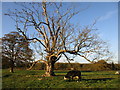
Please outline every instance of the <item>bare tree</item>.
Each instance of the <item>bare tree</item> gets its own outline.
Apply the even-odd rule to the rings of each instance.
[[[16,9],[12,11],[9,11],[6,15],[10,16],[16,23],[16,27],[19,32],[22,33],[23,37],[27,40],[35,42],[39,42],[39,47],[41,47],[41,52],[44,53],[44,57],[45,56],[43,60],[37,60],[44,62],[46,65],[46,71],[45,76],[51,76],[55,75],[54,72],[54,65],[63,55],[69,61],[74,60],[70,58],[69,59],[69,55],[79,56],[82,57],[88,61],[92,63],[93,62],[99,58],[107,58],[108,56],[109,51],[107,48],[106,43],[101,40],[95,32],[94,28],[93,30],[94,25],[96,22],[91,25],[87,26],[84,28],[76,28],[74,24],[72,23],[71,18],[72,18],[77,14],[81,11],[80,10],[78,11],[71,7],[65,7],[66,3],[45,2],[41,2],[37,3],[31,2],[33,3],[21,3],[22,9]],[[33,35],[31,37],[27,35],[29,34],[27,33],[33,33]],[[37,63],[37,62],[38,61],[34,62]]]

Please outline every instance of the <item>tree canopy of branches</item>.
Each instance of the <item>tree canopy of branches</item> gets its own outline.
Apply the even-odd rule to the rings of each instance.
[[[64,3],[60,2],[59,3],[53,2],[34,2],[30,3],[19,3],[21,4],[15,3],[19,5],[20,5],[22,9],[18,9],[12,10],[5,14],[6,15],[10,16],[16,23],[16,27],[18,31],[22,34],[25,39],[32,42],[39,42],[39,47],[41,47],[41,48],[40,52],[44,53],[44,59],[42,60],[37,60],[39,61],[43,61],[46,65],[46,71],[45,75],[47,76],[51,76],[55,75],[54,72],[54,64],[63,56],[69,61],[74,60],[68,56],[70,55],[77,56],[79,56],[83,58],[92,63],[100,58],[103,59],[108,58],[107,54],[108,56],[109,51],[105,42],[101,40],[95,32],[95,30],[93,29],[95,22],[91,25],[87,26],[83,28],[77,28],[75,27],[75,23],[73,24],[71,20],[76,15],[80,12],[80,10],[70,7],[64,6],[68,3]],[[29,33],[33,33],[33,35],[31,37],[27,35]],[[36,60],[35,64],[37,62]]]
[[[15,72],[13,70],[15,63],[16,65],[21,62],[26,62],[30,60],[32,60],[32,53],[33,53],[31,49],[29,47],[29,42],[28,42],[17,32],[10,32],[9,34],[5,34],[3,38],[2,36],[2,58],[3,56],[2,60],[4,63],[4,59],[8,61],[11,69],[11,72]]]

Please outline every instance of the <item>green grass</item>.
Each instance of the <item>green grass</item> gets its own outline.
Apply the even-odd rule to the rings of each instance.
[[[114,75],[115,71],[104,71],[88,72],[82,72],[82,80],[78,82],[76,81],[71,81],[71,82],[63,80],[64,75],[69,71],[55,71],[55,72],[57,76],[53,77],[44,77],[40,76],[45,73],[44,72],[43,70],[33,70],[29,71],[25,70],[16,70],[15,73],[10,73],[9,70],[5,69],[2,72],[2,88],[116,88],[120,85],[118,85],[120,80],[118,75]]]

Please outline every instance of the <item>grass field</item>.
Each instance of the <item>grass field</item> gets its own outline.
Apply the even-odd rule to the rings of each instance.
[[[82,80],[78,82],[76,81],[69,81],[71,82],[63,80],[64,75],[68,72],[66,71],[55,71],[55,72],[57,76],[51,77],[44,77],[40,76],[45,73],[44,72],[43,70],[33,70],[29,71],[23,70],[16,70],[15,73],[10,73],[9,70],[5,69],[2,72],[2,88],[117,88],[119,87],[120,89],[119,82],[120,82],[119,75],[114,75],[115,71],[101,71],[91,72],[87,72],[83,71],[82,74]]]

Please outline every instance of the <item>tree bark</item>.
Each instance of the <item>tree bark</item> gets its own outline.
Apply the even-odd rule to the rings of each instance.
[[[10,70],[11,73],[14,73],[14,67],[11,67]]]
[[[45,76],[49,76],[47,77],[51,76],[55,76],[54,70],[54,66],[55,62],[51,61],[53,62],[48,62],[47,66],[46,64],[46,69]]]
[[[13,73],[14,73],[14,62],[15,61],[11,60],[10,67],[10,72]]]

